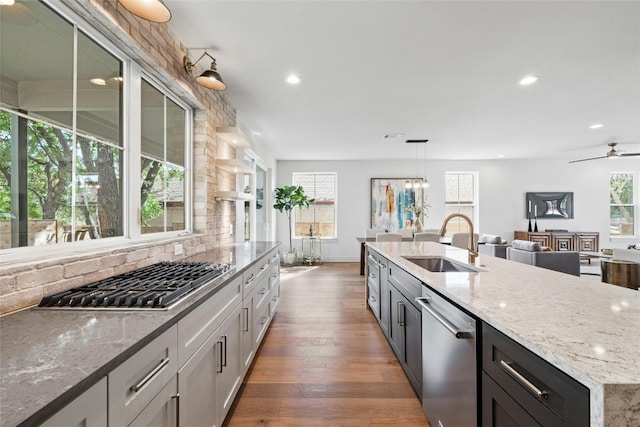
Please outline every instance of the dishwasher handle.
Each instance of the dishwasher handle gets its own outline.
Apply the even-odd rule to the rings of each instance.
[[[471,334],[467,331],[462,330],[458,328],[446,318],[432,308],[428,303],[430,299],[428,298],[416,298],[415,301],[426,311],[430,314],[451,333],[458,339],[462,339],[471,337]]]

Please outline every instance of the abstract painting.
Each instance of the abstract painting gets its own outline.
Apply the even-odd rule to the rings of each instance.
[[[407,183],[416,182],[416,178],[371,178],[371,204],[370,208],[371,222],[371,228],[383,229],[388,232],[397,232],[401,229],[411,229],[415,220],[415,216],[411,213],[404,212],[404,209],[412,203],[420,206],[423,202],[423,188],[407,185]]]

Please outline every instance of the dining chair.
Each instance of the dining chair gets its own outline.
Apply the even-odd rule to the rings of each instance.
[[[414,241],[416,242],[423,241],[428,241],[439,242],[440,237],[438,233],[422,232],[418,232],[420,233],[415,233],[414,237]]]
[[[365,238],[374,238],[376,237],[378,233],[384,233],[385,231],[384,229],[372,228],[369,228],[365,229]]]
[[[401,242],[402,240],[402,235],[398,233],[378,233],[376,236],[376,241],[379,242]]]
[[[404,228],[403,229],[399,229],[398,232],[400,234],[404,237],[402,238],[413,238],[413,231],[412,229]]]

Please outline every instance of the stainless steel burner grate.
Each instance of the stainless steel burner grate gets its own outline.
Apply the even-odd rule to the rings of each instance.
[[[167,308],[189,293],[228,271],[231,267],[226,264],[219,264],[203,262],[161,262],[149,266],[45,297],[40,302],[39,307],[89,307],[106,308],[112,307],[119,308]]]

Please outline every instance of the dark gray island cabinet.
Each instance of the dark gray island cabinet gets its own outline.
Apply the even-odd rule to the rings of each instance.
[[[277,250],[272,249],[237,273],[230,272],[216,290],[194,302],[187,313],[172,322],[167,312],[162,312],[169,320],[160,331],[156,330],[151,341],[127,357],[89,388],[51,416],[32,417],[20,425],[40,425],[51,427],[82,425],[87,427],[126,426],[221,426],[228,413],[277,308],[280,296],[279,259]]]
[[[430,388],[431,395],[436,384],[423,384],[422,370],[431,368],[422,364],[430,362],[428,357],[422,358],[422,341],[431,331],[422,330],[421,311],[413,301],[422,295],[421,287],[425,286],[429,293],[433,292],[475,319],[475,332],[479,339],[475,352],[476,366],[474,374],[478,384],[475,403],[468,406],[472,412],[478,412],[471,418],[477,420],[477,425],[496,427],[535,426],[560,426],[585,427],[590,425],[589,389],[496,329],[469,311],[462,308],[446,296],[396,263],[398,258],[388,257],[374,248],[369,248],[368,263],[368,304],[400,362],[418,397],[422,399],[422,391]],[[430,352],[446,354],[447,349],[437,349],[437,343],[430,342]],[[432,426],[452,427],[444,421],[432,419]],[[455,372],[451,377],[442,381],[460,381]],[[425,403],[425,412],[428,418],[430,414]]]
[[[482,389],[481,393],[482,407],[482,425],[500,427],[523,426],[589,426],[589,391],[586,387],[485,323],[482,326],[483,345],[482,350]]]

